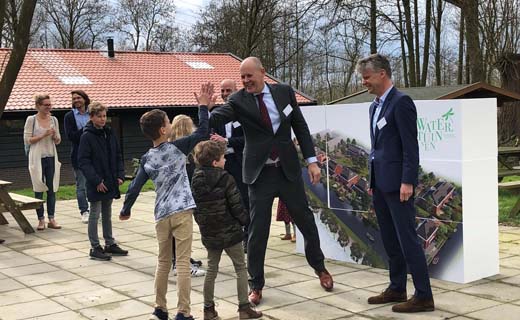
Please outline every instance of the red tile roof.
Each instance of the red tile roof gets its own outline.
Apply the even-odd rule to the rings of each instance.
[[[240,59],[230,54],[176,53],[137,52],[124,52],[116,51],[115,58],[108,58],[105,51],[46,49],[29,49],[6,107],[5,111],[24,110],[32,110],[34,106],[33,97],[35,93],[49,93],[55,109],[68,109],[71,105],[71,91],[77,89],[85,90],[91,99],[99,101],[112,108],[162,106],[187,106],[196,104],[193,93],[198,91],[202,83],[210,81],[217,85],[225,78],[235,79],[241,88],[239,72]],[[297,92],[298,103],[312,103],[313,99]],[[0,61],[6,61],[11,49],[0,49]],[[193,62],[197,66],[208,64],[210,69],[196,69],[187,64]],[[266,75],[266,81],[270,83],[278,81],[272,77]],[[218,103],[222,102],[219,97]]]

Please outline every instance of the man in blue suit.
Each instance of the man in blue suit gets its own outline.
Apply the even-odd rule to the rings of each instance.
[[[415,227],[414,189],[418,181],[419,153],[417,134],[417,111],[412,99],[393,87],[390,64],[387,58],[379,54],[373,54],[359,61],[357,67],[362,77],[363,85],[367,87],[369,93],[377,95],[370,108],[371,153],[369,161],[370,183],[370,192],[373,196],[373,202],[385,249],[389,258],[390,286],[380,294],[368,299],[368,304],[382,304],[392,302],[401,302],[391,307],[394,312],[413,312],[434,311],[434,304],[425,256],[418,239]],[[407,267],[410,271],[415,288],[415,294],[407,300],[406,286],[407,280]]]

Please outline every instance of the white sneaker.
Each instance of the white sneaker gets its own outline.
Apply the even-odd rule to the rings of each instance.
[[[206,271],[199,268],[198,266],[191,264],[190,271],[191,277],[200,277],[205,276],[206,272]],[[173,270],[173,275],[176,276],[177,276],[177,269],[174,265]]]
[[[198,267],[198,266],[191,264],[191,276],[194,277],[200,277],[205,276],[206,272]]]
[[[84,224],[88,224],[89,216],[89,211],[85,211],[81,213],[81,219]]]

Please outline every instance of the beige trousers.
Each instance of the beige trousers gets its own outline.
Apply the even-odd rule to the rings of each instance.
[[[167,312],[167,303],[166,296],[168,284],[168,276],[172,266],[172,237],[175,238],[176,248],[177,289],[178,301],[177,307],[179,312],[187,316],[190,315],[190,301],[191,285],[190,260],[192,244],[193,224],[192,214],[193,210],[189,210],[174,214],[156,223],[155,227],[158,244],[158,261],[155,276],[155,283],[154,285],[156,298],[155,307]]]

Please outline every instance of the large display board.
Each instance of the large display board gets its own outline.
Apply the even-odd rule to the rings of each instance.
[[[496,99],[468,99],[456,100],[415,101],[418,114],[417,124],[420,156],[419,184],[416,190],[415,204],[417,212],[416,227],[427,258],[431,277],[456,282],[465,283],[498,273],[498,220]],[[322,170],[322,181],[316,185],[310,185],[306,169],[302,169],[302,175],[319,230],[322,247],[327,258],[386,268],[387,260],[368,190],[368,156],[370,152],[369,117],[369,103],[356,104],[317,106],[306,107],[302,109],[315,143]],[[303,243],[298,233],[297,251],[303,253]]]

